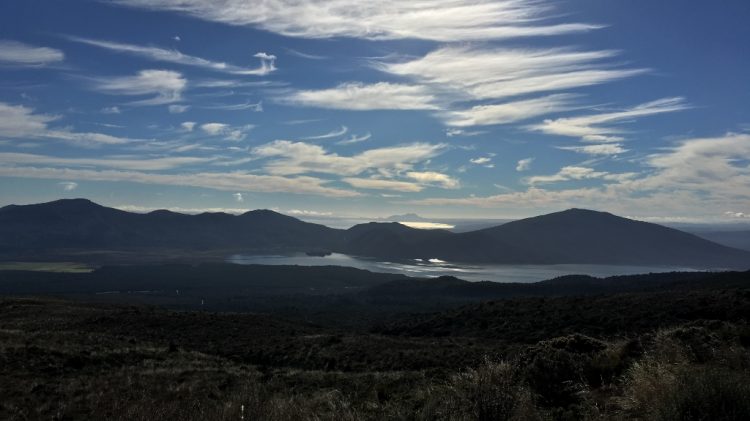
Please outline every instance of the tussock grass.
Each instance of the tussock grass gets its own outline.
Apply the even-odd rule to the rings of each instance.
[[[697,321],[614,339],[573,333],[528,344],[515,344],[516,352],[489,356],[475,364],[438,359],[470,345],[466,338],[397,338],[290,326],[264,317],[203,313],[181,314],[155,309],[88,306],[63,302],[22,299],[0,303],[0,420],[242,420],[455,420],[746,420],[750,414],[750,328],[745,322]],[[228,342],[242,340],[247,332],[267,342],[277,357],[267,363],[254,358],[253,350]],[[378,341],[389,347],[402,347],[402,353],[362,352]],[[344,360],[356,361],[357,370],[335,368]],[[382,370],[379,358],[392,360],[388,366],[402,369]],[[340,361],[330,365],[321,355]]]

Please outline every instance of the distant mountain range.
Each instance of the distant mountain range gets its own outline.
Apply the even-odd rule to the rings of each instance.
[[[704,231],[693,231],[694,234],[700,237],[723,245],[748,251],[750,251],[750,230],[744,229],[746,230],[726,230]]]
[[[150,249],[303,251],[324,250],[377,258],[399,259],[436,258],[448,261],[511,264],[558,264],[567,263],[654,265],[676,265],[698,268],[750,268],[750,252],[726,247],[684,232],[655,224],[631,220],[603,212],[575,209],[509,222],[499,226],[462,233],[455,233],[443,230],[423,230],[411,228],[395,222],[362,224],[343,230],[306,222],[268,210],[257,210],[238,215],[215,213],[188,215],[162,210],[140,214],[105,207],[84,199],[67,199],[46,203],[20,206],[12,205],[0,208],[0,253],[66,250],[146,250]]]

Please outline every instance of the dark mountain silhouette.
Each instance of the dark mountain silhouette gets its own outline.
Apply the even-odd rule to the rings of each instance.
[[[717,244],[687,233],[655,224],[619,217],[609,213],[580,209],[571,209],[564,211],[510,222],[500,226],[456,235],[449,242],[443,241],[433,242],[429,248],[435,257],[446,260],[506,263],[549,264],[570,263],[609,264],[659,264],[682,265],[689,267],[750,267],[750,253]]]
[[[267,248],[289,247],[295,249],[310,247],[336,248],[340,246],[341,231],[316,224],[308,223],[268,210],[257,210],[238,215],[222,213],[202,213],[195,216],[160,210],[144,214],[131,213],[101,206],[85,199],[69,199],[34,205],[5,207],[0,210],[0,250],[51,249],[68,249],[160,247],[190,249]]]
[[[426,230],[411,228],[396,222],[386,223],[371,223],[355,225],[346,231],[346,242],[345,249],[348,253],[365,256],[371,256],[393,258],[423,258],[432,256],[419,252],[428,244],[434,241],[453,238],[452,233],[442,230]]]
[[[341,230],[306,222],[268,210],[257,210],[238,215],[215,213],[188,215],[162,210],[144,214],[131,213],[101,206],[84,199],[71,199],[33,205],[9,206],[0,209],[0,251],[8,252],[65,249],[104,250],[154,248],[197,250],[251,249],[301,251],[328,250],[363,256],[397,259],[432,258],[461,262],[522,264],[586,263],[590,264],[683,265],[687,267],[736,268],[747,269],[750,265],[750,252],[723,246],[684,232],[655,224],[631,220],[603,212],[575,209],[511,222],[495,227],[464,233],[454,233],[443,230],[419,230],[396,223],[368,223]]]
[[[567,263],[590,264],[669,265],[677,265],[694,268],[706,267],[719,268],[750,268],[750,253],[717,244],[688,233],[651,223],[637,221],[602,212],[580,209],[571,209],[560,212],[509,222],[499,226],[463,233],[417,230],[395,224],[367,224],[353,227],[350,231],[365,231],[349,252],[370,256],[389,258],[437,258],[448,261],[515,264],[560,264]]]

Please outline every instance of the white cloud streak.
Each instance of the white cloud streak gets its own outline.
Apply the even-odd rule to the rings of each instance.
[[[492,158],[496,155],[493,153],[491,153],[486,156],[479,157],[470,159],[469,161],[471,164],[478,165],[482,166],[486,168],[494,168],[495,166],[493,162],[492,163]]]
[[[491,163],[491,158],[489,157],[480,157],[476,158],[470,159],[470,162],[477,165],[486,165]]]
[[[153,158],[131,157],[130,158],[122,157],[78,158],[65,158],[34,154],[18,153],[4,153],[0,152],[0,163],[8,165],[14,164],[31,165],[48,165],[58,167],[85,167],[106,168],[149,171],[152,170],[163,170],[172,169],[183,166],[209,162],[216,160],[216,158],[206,157],[169,157]]]
[[[363,142],[369,140],[372,136],[372,134],[368,132],[369,133],[367,133],[363,135],[357,135],[353,134],[351,135],[346,139],[336,142],[337,145],[349,145],[358,143]]]
[[[248,125],[237,127],[222,123],[211,122],[199,125],[202,131],[211,136],[224,136],[224,140],[237,141],[241,141],[247,136],[247,132],[255,127],[252,125]]]
[[[348,126],[341,126],[339,129],[333,130],[324,134],[320,135],[306,137],[303,139],[310,140],[316,140],[333,138],[342,136],[348,132]]]
[[[448,112],[445,117],[447,126],[461,127],[491,125],[512,123],[547,114],[568,110],[574,107],[571,103],[572,95],[558,94],[543,97],[490,105],[478,105],[465,110]]]
[[[63,61],[65,57],[62,51],[52,48],[35,46],[11,40],[0,40],[0,66],[29,67],[41,67],[61,62]]]
[[[276,70],[275,64],[276,56],[261,52],[257,53],[252,56],[259,59],[261,63],[259,67],[251,69],[184,54],[174,49],[167,49],[150,46],[144,46],[110,41],[100,40],[78,37],[67,37],[72,41],[113,51],[145,58],[152,60],[201,68],[221,72],[238,75],[264,76]]]
[[[293,91],[282,98],[278,98],[278,102],[301,106],[351,110],[382,110],[386,109],[395,110],[435,110],[439,108],[434,103],[436,98],[425,86],[397,84],[383,82],[367,84],[351,82],[341,84],[333,88],[314,90],[305,90]]]
[[[253,174],[239,171],[226,173],[208,172],[169,174],[127,171],[78,169],[10,166],[0,165],[0,177],[9,177],[38,178],[49,179],[71,179],[97,181],[108,181],[195,187],[226,191],[235,191],[240,190],[253,192],[307,194],[343,198],[360,196],[359,192],[325,186],[329,181],[313,177],[284,177]]]
[[[518,161],[516,167],[516,171],[521,172],[527,171],[530,170],[532,162],[534,161],[534,158],[525,158]]]
[[[101,113],[106,114],[121,114],[121,110],[119,107],[115,106],[109,106],[111,107],[106,107],[101,109]]]
[[[453,128],[449,128],[445,130],[445,132],[447,137],[458,137],[456,136],[464,137],[468,137],[480,135],[488,133],[487,131],[477,130],[469,131],[462,129]]]
[[[74,182],[67,181],[65,182],[59,182],[58,184],[64,191],[69,192],[74,190],[78,187],[78,183]]]
[[[341,180],[357,188],[377,190],[384,190],[415,193],[415,192],[420,192],[423,188],[423,186],[417,183],[405,181],[381,179],[379,178],[368,178],[346,177]]]
[[[248,101],[248,102],[236,104],[219,104],[202,106],[201,108],[207,109],[229,111],[242,111],[249,110],[255,112],[263,112],[263,107],[262,100],[256,103],[252,103]]]
[[[409,178],[423,184],[434,185],[447,189],[457,189],[460,185],[459,181],[446,174],[432,171],[409,171],[405,175]]]
[[[151,98],[134,101],[128,104],[137,106],[162,105],[182,101],[182,92],[187,88],[187,80],[178,72],[167,70],[142,70],[134,76],[108,77],[94,78],[94,88],[103,93],[119,95],[138,96],[155,95]]]
[[[403,62],[377,62],[373,65],[380,70],[393,75],[410,78],[423,83],[439,86],[443,90],[451,90],[454,95],[470,99],[495,99],[547,91],[556,91],[600,84],[644,73],[645,69],[616,69],[603,63],[604,59],[610,59],[617,54],[612,51],[578,51],[567,49],[495,49],[447,46],[433,51],[423,57]]]
[[[189,110],[191,106],[185,105],[172,104],[168,106],[168,111],[172,114],[180,114],[185,112]]]
[[[59,129],[51,128],[50,124],[60,119],[60,116],[35,113],[34,109],[19,105],[12,105],[0,101],[0,138],[20,140],[37,139],[58,140],[85,146],[121,144],[136,142],[140,140],[117,137],[101,133],[83,132],[76,132],[67,128]]]
[[[327,56],[312,54],[307,53],[296,50],[289,48],[285,48],[286,52],[293,56],[313,60],[324,60],[329,58]]]
[[[252,154],[259,158],[270,158],[264,168],[272,174],[287,175],[310,173],[323,173],[352,176],[360,174],[366,171],[375,171],[385,176],[412,170],[415,163],[426,161],[444,151],[446,145],[421,143],[371,149],[352,156],[342,156],[327,151],[321,146],[307,143],[278,140],[252,149]]]
[[[229,127],[229,125],[221,123],[203,123],[200,127],[205,133],[214,136],[220,135],[224,133]]]
[[[599,143],[608,142],[622,142],[623,130],[618,127],[613,127],[612,124],[631,121],[635,118],[684,110],[690,108],[682,97],[673,97],[656,100],[620,111],[551,120],[546,120],[540,124],[529,126],[529,130],[541,132],[546,134],[573,137],[579,137],[582,141]]]
[[[510,99],[514,97],[579,88],[606,83],[645,73],[647,69],[628,69],[618,68],[605,62],[618,54],[614,51],[579,51],[572,49],[501,49],[449,45],[437,49],[421,57],[398,61],[388,60],[374,60],[371,66],[385,73],[408,80],[403,83],[382,82],[369,84],[350,82],[328,89],[293,91],[279,101],[299,105],[352,110],[397,109],[433,110],[448,126],[465,127],[513,123],[531,118],[576,108],[573,94],[554,94],[536,98]],[[466,108],[460,103],[493,100],[492,104],[483,103]]]
[[[578,166],[565,166],[558,173],[551,175],[533,176],[526,179],[527,183],[532,185],[552,183],[565,181],[576,180],[599,179],[609,181],[623,181],[634,177],[638,174],[632,173],[626,173],[614,174],[604,171],[597,171],[591,168]]]
[[[616,155],[628,152],[629,150],[624,148],[620,143],[606,143],[604,144],[599,144],[580,146],[576,146],[558,147],[558,149],[571,151],[591,155],[607,156],[612,155]]]
[[[114,0],[118,4],[154,10],[167,10],[190,15],[201,19],[233,25],[247,25],[290,37],[313,38],[348,37],[379,40],[412,38],[446,42],[503,39],[534,36],[551,36],[593,30],[600,26],[580,23],[560,24],[545,23],[544,17],[551,13],[550,6],[534,0],[480,0],[469,2],[453,0],[425,0],[414,2],[395,0],[383,0],[375,2],[364,0],[271,0],[260,2],[249,2],[242,0],[225,0],[218,2],[211,0]]]

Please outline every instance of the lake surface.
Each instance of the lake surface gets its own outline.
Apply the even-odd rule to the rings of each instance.
[[[587,264],[531,265],[456,264],[435,259],[428,260],[389,261],[345,255],[337,253],[324,257],[309,256],[303,253],[284,255],[246,255],[238,254],[228,257],[227,262],[238,264],[322,266],[326,265],[345,266],[368,270],[373,272],[398,273],[416,277],[433,277],[449,275],[469,281],[520,282],[524,283],[541,281],[564,275],[582,274],[600,277],[658,272],[683,271],[691,271],[696,270],[684,267],[652,266],[591,265]]]

